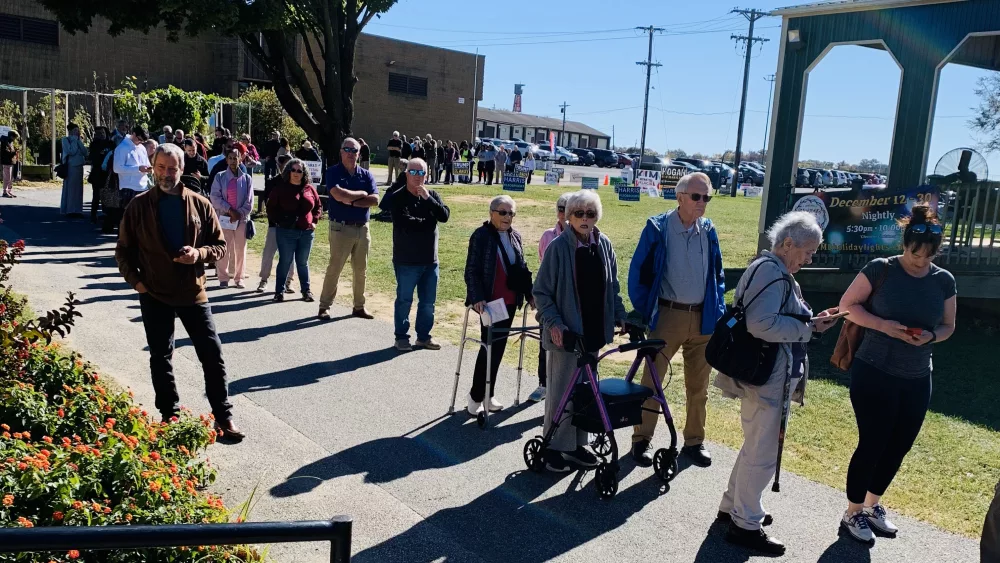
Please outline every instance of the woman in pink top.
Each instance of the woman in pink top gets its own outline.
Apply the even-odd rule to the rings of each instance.
[[[233,279],[237,288],[244,289],[244,267],[246,251],[246,235],[247,225],[253,206],[253,186],[251,176],[240,170],[241,153],[234,148],[226,153],[228,168],[216,175],[211,188],[211,202],[222,224],[223,235],[226,241],[226,254],[216,265],[221,288],[229,287],[229,279]]]
[[[544,258],[545,251],[551,242],[561,235],[565,227],[566,220],[565,213],[566,200],[569,194],[562,194],[558,199],[556,204],[557,216],[557,222],[555,227],[545,230],[541,236],[538,246],[539,257],[540,261]],[[528,400],[532,402],[539,402],[545,398],[546,394],[546,354],[545,350],[540,348],[539,352],[538,369],[539,387],[531,393]]]

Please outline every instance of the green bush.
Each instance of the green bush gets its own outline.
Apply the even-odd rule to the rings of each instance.
[[[66,306],[39,319],[25,320],[25,302],[15,297],[6,285],[9,273],[24,247],[23,241],[11,246],[0,240],[0,331],[3,337],[0,347],[0,527],[137,525],[228,522],[230,515],[219,497],[202,492],[215,478],[214,470],[197,455],[216,439],[211,416],[194,417],[188,410],[169,423],[155,423],[133,402],[131,392],[120,392],[104,386],[94,366],[50,343],[53,334],[64,334],[78,317],[71,294]],[[244,547],[203,547],[194,548],[22,554],[0,555],[0,562],[59,562],[70,561],[130,563],[154,561],[175,562],[260,560],[258,555]]]
[[[254,86],[247,90],[236,100],[237,104],[234,108],[234,120],[236,132],[240,133],[247,132],[248,117],[252,128],[251,135],[252,141],[260,148],[265,141],[269,140],[272,132],[276,130],[280,131],[282,136],[289,139],[289,147],[293,151],[300,146],[307,134],[289,117],[285,113],[283,108],[274,91],[271,89]],[[246,104],[250,104],[250,111],[248,116],[248,108]]]

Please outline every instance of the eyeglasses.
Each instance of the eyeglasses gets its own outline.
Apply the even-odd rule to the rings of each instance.
[[[301,174],[305,172],[301,169],[297,168],[291,168],[289,173],[300,174]]]
[[[563,213],[561,212],[565,212],[565,206],[557,206],[557,211]]]
[[[708,195],[704,195],[697,193],[692,193],[688,194],[685,194],[689,196],[693,202],[700,202],[703,198],[706,203],[712,201],[713,196]]]
[[[590,210],[585,211],[581,210],[573,211],[573,216],[579,219],[581,219],[585,217],[589,219],[595,219],[597,216],[597,212]]]
[[[501,210],[491,210],[496,213],[502,217],[510,216],[512,218],[517,214],[513,211]]]
[[[342,150],[347,153],[352,154],[356,153],[360,150],[359,149],[352,147],[342,147]]]
[[[425,170],[413,169],[409,169],[411,170],[407,170],[407,173],[412,176],[425,176],[427,172]]]
[[[909,227],[910,232],[917,234],[924,234],[929,232],[933,235],[942,235],[943,230],[941,225],[936,225],[919,224]]]

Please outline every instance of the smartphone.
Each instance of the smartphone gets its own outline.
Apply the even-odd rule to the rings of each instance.
[[[825,320],[836,319],[848,316],[850,312],[846,311],[840,311],[842,312],[835,313],[828,316],[822,317],[812,317],[811,320],[813,322]]]
[[[909,328],[909,327],[905,329],[906,334],[916,338],[921,336],[923,332],[923,329],[919,328]]]

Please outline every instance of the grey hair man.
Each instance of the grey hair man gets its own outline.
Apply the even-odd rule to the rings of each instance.
[[[400,159],[402,156],[402,148],[403,142],[398,131],[393,131],[391,139],[387,142],[388,160],[388,176],[386,185],[391,185],[395,180],[398,173],[402,172],[400,165]]]
[[[161,145],[173,141],[173,130],[171,126],[165,125],[162,129],[162,134],[160,135],[158,140]]]
[[[682,177],[676,187],[678,209],[649,218],[630,265],[628,287],[630,299],[650,329],[650,337],[665,340],[667,345],[655,361],[656,372],[661,375],[667,372],[670,358],[683,348],[686,397],[686,415],[683,452],[698,466],[708,467],[712,459],[704,444],[709,380],[711,369],[705,358],[705,350],[716,323],[725,311],[722,259],[717,233],[711,221],[704,217],[710,199],[711,181],[705,173],[697,172]],[[644,407],[642,424],[634,428],[632,454],[639,466],[652,465],[652,442],[660,404],[651,398]],[[655,386],[648,367],[644,372],[643,385]]]

